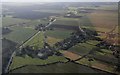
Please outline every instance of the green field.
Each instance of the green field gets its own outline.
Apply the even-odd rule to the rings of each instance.
[[[89,60],[88,62],[89,58],[84,58],[75,62],[88,66],[95,68],[99,68],[97,69],[103,70],[109,72],[113,72],[114,70],[113,65],[110,65],[106,63],[93,59],[94,60],[90,62]]]
[[[19,44],[21,44],[22,43],[30,37],[37,32],[37,31],[31,28],[26,28],[18,26],[14,26],[14,27],[9,28],[14,31],[12,31],[12,32],[8,34],[3,36],[4,37]]]
[[[17,56],[14,56],[12,63],[9,69],[11,70],[25,65],[43,65],[52,63],[57,62],[67,62],[68,60],[62,56],[51,56],[47,58],[49,59],[44,60],[37,58],[32,58],[28,56],[25,56],[25,58]],[[24,62],[23,63],[23,61],[24,61]],[[31,71],[32,71],[32,70],[31,69]]]
[[[92,45],[98,45],[96,44],[101,43],[99,41],[95,40],[89,40],[85,42]]]
[[[74,26],[78,26],[79,24],[79,19],[73,18],[68,18],[61,17],[57,18],[56,22],[55,22],[52,24],[63,25]]]
[[[70,62],[67,63],[59,63],[46,66],[37,66],[33,65],[24,67],[19,69],[17,69],[11,72],[14,73],[105,73],[99,70],[92,69],[89,67],[88,67],[81,65]]]
[[[85,16],[81,19],[80,20],[79,24],[80,22],[80,26],[86,27],[90,27],[94,28],[93,24],[92,24],[90,19],[87,15]]]
[[[31,20],[23,19],[16,18],[8,17],[3,17],[2,20],[2,24],[3,28],[5,26],[7,26],[20,23],[25,23],[30,21]]]
[[[57,14],[51,17],[57,16],[56,17],[56,21],[52,24],[56,25],[60,25],[58,27],[61,25],[61,28],[57,28],[57,26],[51,30],[47,30],[45,34],[47,35],[47,41],[50,46],[52,46],[57,42],[61,41],[69,37],[70,37],[71,33],[75,31],[76,30],[72,30],[72,26],[80,26],[83,28],[87,28],[98,31],[107,32],[108,32],[114,28],[114,26],[118,25],[118,14],[117,10],[118,8],[117,4],[113,3],[113,4],[106,3],[95,5],[91,3],[85,4],[77,4],[71,3],[66,5],[63,2],[64,7],[60,6],[56,4],[55,5],[51,3],[51,5],[46,5],[48,4],[42,6],[42,3],[40,6],[42,7],[34,9],[33,10],[34,6],[30,9],[26,9],[31,11],[33,12],[28,13],[28,17],[32,16],[32,18],[35,17],[41,17],[39,16],[34,16],[38,14],[44,16],[51,14]],[[97,44],[101,42],[94,40],[89,40],[83,43],[80,43],[74,46],[67,50],[81,56],[86,55],[86,54],[88,55],[84,58],[80,60],[76,61],[78,64],[72,63],[71,62],[65,63],[60,63],[44,66],[39,66],[57,62],[66,62],[68,61],[65,57],[61,56],[56,56],[54,55],[47,58],[49,59],[44,60],[37,58],[32,58],[27,55],[24,56],[26,57],[14,56],[11,64],[9,68],[9,70],[14,70],[12,69],[20,68],[18,69],[11,72],[21,73],[25,73],[23,72],[30,73],[78,73],[98,73],[99,71],[94,70],[91,68],[89,67],[93,67],[95,68],[105,70],[103,71],[113,72],[115,66],[117,62],[117,59],[113,56],[112,51],[111,51],[107,49],[100,49],[94,45],[96,45]],[[39,33],[31,39],[29,40],[28,39],[38,32],[35,29],[36,26],[40,24],[47,25],[49,22],[49,16],[37,19],[31,19],[33,20],[27,19],[14,18],[10,15],[11,16],[8,15],[7,17],[3,17],[2,20],[3,27],[11,25],[16,25],[14,26],[9,27],[12,31],[9,33],[2,36],[6,38],[8,38],[7,39],[17,43],[20,45],[21,44],[27,40],[28,40],[27,42],[22,45],[24,46],[28,46],[26,45],[35,46],[33,47],[35,50],[43,48],[43,39],[44,37],[42,32]],[[70,11],[73,13],[77,12],[76,16],[82,16],[79,18],[71,18],[63,17]],[[117,26],[114,31],[116,33],[118,33],[118,26]],[[92,57],[93,61],[88,61],[90,57],[91,59]],[[24,65],[28,65],[27,67],[19,68],[19,67],[26,66]],[[11,10],[7,11],[6,12],[10,14]],[[93,51],[93,52],[89,54],[88,54],[92,49]],[[20,16],[26,17],[22,14]],[[16,14],[14,15],[19,15],[19,14],[20,13]],[[84,9],[86,11],[84,14]],[[58,6],[58,8],[56,7],[53,6]],[[63,25],[64,28],[62,28]],[[83,12],[80,11],[82,11],[83,9]],[[25,24],[20,24],[23,23]],[[97,36],[100,37],[102,36]],[[87,66],[82,66],[85,65]]]
[[[119,3],[115,3],[111,5],[102,5],[99,7],[98,8],[98,9],[103,10],[118,10],[118,5],[117,4]]]
[[[30,22],[26,23],[26,26],[36,28],[34,27],[40,24],[44,24],[45,25],[50,22],[49,21],[48,19],[38,19],[36,20],[31,20]]]
[[[42,10],[34,10],[32,11],[39,12],[46,12],[58,14],[63,14],[67,12],[67,10],[63,9],[60,10],[56,9],[46,9],[48,10],[44,9],[40,9]]]
[[[25,42],[23,46],[27,46],[27,45],[36,47],[37,48],[42,48],[43,46],[43,39],[44,37],[42,32],[41,32],[36,35],[31,39],[26,42]]]
[[[74,31],[72,30],[60,29],[57,28],[52,31],[47,31],[46,34],[51,37],[53,37],[59,39],[64,39],[70,36],[70,32],[71,33]]]
[[[80,43],[69,49],[69,51],[70,51],[80,55],[84,55],[88,53],[89,53],[89,51],[93,50],[91,49],[95,47],[95,46],[85,43]]]

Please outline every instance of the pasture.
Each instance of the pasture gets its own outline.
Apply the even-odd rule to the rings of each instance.
[[[36,48],[42,48],[43,46],[43,39],[44,37],[42,32],[38,33],[38,34],[33,36],[33,38],[25,42],[23,46],[28,46],[26,45],[33,46]]]
[[[106,63],[93,59],[93,61],[89,61],[88,62],[89,58],[84,58],[75,62],[77,62],[77,63],[85,65],[91,67],[95,68],[109,72],[112,72],[112,74],[114,70],[113,65],[108,65],[110,64]]]
[[[76,45],[70,48],[71,49],[67,50],[80,55],[84,55],[88,53],[90,53],[88,52],[92,50],[91,49],[95,47],[95,46],[85,43],[80,43]]]
[[[59,39],[64,39],[70,36],[70,35],[73,31],[74,30],[70,30],[55,28],[57,29],[55,29],[51,31],[46,31],[46,35],[52,37]]]
[[[9,28],[14,31],[12,31],[12,32],[3,36],[4,37],[19,44],[21,44],[34,34],[37,32],[37,31],[31,28],[26,28],[18,26],[14,26],[14,27]]]
[[[26,55],[25,58],[17,56],[14,56],[12,63],[10,66],[9,70],[11,70],[22,66],[29,65],[44,65],[57,62],[67,62],[68,60],[62,56],[51,56],[47,58],[49,59],[44,60],[37,58],[32,58]],[[23,61],[24,61],[24,62],[23,63]]]
[[[66,63],[58,63],[45,66],[39,66],[31,65],[17,69],[11,72],[14,73],[105,73],[105,72],[98,70],[92,69],[89,67],[88,67],[78,64],[70,62]]]
[[[16,24],[29,22],[31,20],[23,19],[16,18],[8,17],[3,17],[2,20],[2,25],[3,27]]]
[[[78,26],[79,24],[79,19],[72,18],[68,18],[60,17],[58,18],[57,18],[56,22],[52,23],[54,24],[63,25],[67,25],[70,26],[68,25],[73,26]]]

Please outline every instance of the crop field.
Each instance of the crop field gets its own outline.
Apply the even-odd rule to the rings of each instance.
[[[95,45],[96,45],[101,42],[97,41],[98,40],[89,40],[85,42],[88,44]]]
[[[66,11],[65,9],[57,10],[59,9],[46,9],[48,10],[44,9],[40,9],[42,10],[32,10],[35,12],[45,12],[54,13],[61,14],[61,15],[67,12]]]
[[[81,58],[81,56],[72,52],[68,51],[60,50],[60,51],[63,55],[65,57],[70,59],[71,60],[76,60],[80,58]]]
[[[79,19],[69,18],[59,17],[56,22],[52,23],[54,24],[63,25],[67,25],[70,26],[68,25],[73,26],[78,26],[79,24]]]
[[[77,64],[70,62],[67,63],[59,63],[46,66],[35,66],[33,65],[24,67],[16,70],[12,71],[12,73],[106,73],[98,70],[95,70],[85,66]]]
[[[43,39],[44,37],[42,32],[41,32],[36,35],[34,35],[34,37],[26,42],[25,42],[23,46],[27,46],[27,45],[36,47],[37,48],[42,48],[43,46]]]
[[[70,34],[74,31],[72,30],[60,29],[57,28],[51,31],[47,31],[46,34],[47,35],[51,37],[53,37],[59,39],[64,39],[70,36]]]
[[[118,20],[117,16],[118,16],[117,12],[103,11],[97,11],[95,12],[90,14],[89,16],[91,21],[93,25],[96,29],[96,30],[101,31],[103,30],[104,31],[108,32],[108,29],[110,31],[113,27],[114,29],[114,26],[118,25]],[[103,29],[102,30],[102,28],[103,28]]]
[[[89,53],[90,50],[95,47],[95,46],[85,43],[81,43],[83,44],[79,43],[81,44],[76,45],[68,50],[70,51],[77,54],[81,55],[85,55],[85,54]]]
[[[117,59],[113,56],[112,51],[106,49],[102,49],[99,51],[95,51],[93,55],[91,56],[94,58],[103,62],[105,62],[111,64],[112,64],[112,65],[117,63]]]
[[[79,24],[80,22],[80,26],[87,27],[92,27],[90,28],[94,29],[94,27],[92,23],[91,22],[90,18],[86,15],[87,16],[85,16],[81,19],[80,20]]]
[[[93,27],[91,21],[90,21],[88,16],[84,16],[80,18],[71,18],[59,17],[56,22],[55,22],[52,24],[61,25],[73,26],[77,26],[81,25],[79,26],[89,27]]]
[[[59,39],[52,37],[48,37],[47,40],[48,44],[50,44],[52,46],[56,43],[62,40],[63,39]]]
[[[12,32],[8,34],[3,36],[4,37],[19,44],[21,44],[30,37],[37,32],[35,31],[37,30],[35,30],[31,28],[26,28],[18,26],[15,26],[10,28],[10,29],[13,30]]]
[[[101,43],[101,41],[93,40],[88,40],[84,42],[78,43],[76,45],[76,40],[81,39],[82,36],[83,41],[87,39],[86,37],[87,35],[89,39],[89,34],[85,34],[79,27],[88,29],[95,31],[100,35],[97,36],[93,35],[90,37],[98,37],[102,39],[102,40],[110,44],[111,44],[111,42],[114,44],[119,40],[118,33],[117,35],[119,29],[118,24],[118,5],[115,3],[106,3],[102,2],[100,3],[98,2],[94,3],[85,2],[87,3],[71,2],[73,3],[66,2],[58,3],[54,2],[56,3],[44,3],[40,4],[38,3],[34,4],[34,3],[29,4],[17,5],[13,3],[13,6],[8,4],[4,5],[3,12],[5,12],[2,19],[2,27],[7,27],[11,32],[3,35],[3,38],[5,38],[11,41],[16,43],[16,44],[24,49],[20,50],[17,50],[22,54],[26,53],[24,57],[20,56],[14,55],[9,67],[10,74],[11,73],[104,73],[105,71],[113,73],[115,69],[116,69],[118,61],[113,54],[112,49],[109,48],[113,45],[110,45],[108,50],[107,47],[108,45],[105,43],[105,48],[100,47],[96,46],[97,44]],[[58,50],[58,57],[57,54],[57,49],[59,49],[59,45],[63,47],[70,48],[66,50]],[[46,44],[44,44],[45,40],[51,47],[54,47],[54,44],[58,42],[62,41],[64,42],[60,43],[56,44],[55,48],[51,48]],[[44,29],[46,25],[48,25],[48,29],[45,29],[44,33],[44,35],[42,31],[38,31],[37,29],[42,28]],[[34,50],[35,54],[30,50],[31,51],[29,54],[29,50],[26,50],[30,47],[24,47],[27,46],[31,46]],[[46,59],[38,58],[36,57],[43,57],[41,56],[45,54]],[[79,30],[77,29],[81,30],[80,34],[80,38],[78,33],[73,33]],[[109,32],[114,28],[113,33],[114,37],[110,36],[112,32]],[[31,54],[35,55],[35,57],[30,57]],[[63,55],[59,56],[59,51]],[[35,51],[36,50],[40,49],[38,50],[45,50],[43,51]],[[50,55],[47,53],[51,53],[52,56],[48,56]],[[67,38],[69,38],[67,40],[63,41],[63,40]],[[94,33],[91,30],[90,34]],[[108,36],[107,40],[105,37],[108,35]],[[108,37],[112,37],[112,41],[110,38]],[[7,56],[11,57],[11,54]],[[111,47],[111,48],[116,49],[118,48],[115,48]],[[69,37],[73,35],[75,36],[71,37]],[[104,44],[102,45],[99,46],[103,46]],[[69,47],[66,46],[69,45]],[[105,33],[108,32],[110,33]],[[45,38],[44,36],[45,33]],[[28,51],[28,56],[27,54]],[[97,69],[92,69],[95,68]],[[7,28],[6,29],[7,32]]]
[[[118,10],[118,3],[114,3],[111,5],[102,5],[96,9],[103,10]]]
[[[16,18],[8,17],[3,17],[2,20],[2,24],[3,28],[5,26],[13,25],[14,24],[25,23],[30,21],[31,20],[23,19]]]
[[[52,63],[57,62],[65,62],[69,61],[65,58],[61,56],[50,56],[48,59],[44,60],[37,58],[32,58],[28,56],[25,56],[25,58],[17,56],[14,56],[12,63],[10,67],[10,70],[23,66],[28,65],[43,65]],[[23,63],[23,61],[24,61],[24,62]]]
[[[34,27],[40,24],[45,24],[45,25],[49,22],[48,19],[39,19],[35,20],[32,20],[24,25],[26,25],[26,26],[34,28],[36,28]]]
[[[114,70],[113,65],[110,65],[106,63],[93,59],[93,61],[89,61],[88,62],[89,58],[84,58],[75,62],[91,67],[96,68],[110,72],[112,72]]]

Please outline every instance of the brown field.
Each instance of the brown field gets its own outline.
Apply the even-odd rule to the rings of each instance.
[[[71,59],[72,60],[76,60],[80,58],[81,56],[76,54],[69,51],[63,51],[62,54],[67,58]]]
[[[105,33],[99,33],[100,36],[99,37],[109,43],[117,45],[120,45],[120,41],[119,34],[115,34]]]
[[[53,45],[57,42],[61,41],[61,39],[57,39],[53,37],[49,37],[48,36],[47,41],[50,45]]]
[[[88,15],[92,24],[93,24],[93,27],[94,25],[96,29],[100,31],[105,31],[105,29],[107,33],[109,31],[113,28],[114,28],[115,25],[118,25],[118,13],[113,11],[106,11],[102,10],[100,11],[96,11],[92,13],[89,15]]]

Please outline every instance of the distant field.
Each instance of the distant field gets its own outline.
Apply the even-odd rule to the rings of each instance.
[[[103,10],[118,10],[118,3],[113,3],[115,4],[107,5],[102,5],[96,9]]]
[[[118,16],[117,12],[107,11],[97,11],[95,12],[90,14],[89,16],[90,20],[93,25],[97,30],[102,31],[102,30],[107,32],[108,32],[108,30],[112,30],[110,29],[114,28],[115,25],[118,25],[118,17],[116,16]],[[98,29],[100,28],[105,28],[103,29]],[[106,29],[106,30],[105,30],[105,29]]]
[[[85,27],[92,27],[90,28],[94,29],[94,27],[92,23],[91,22],[90,18],[86,15],[87,16],[82,17],[79,21],[81,22],[79,22],[80,26]]]
[[[16,18],[8,17],[3,17],[2,20],[2,24],[3,28],[5,26],[7,26],[20,23],[25,23],[30,21],[31,20],[23,19]]]
[[[12,32],[8,34],[3,36],[4,37],[17,43],[20,44],[26,40],[33,35],[33,34],[37,31],[31,28],[26,28],[18,26],[14,26],[14,27],[9,28],[14,31],[12,31]]]
[[[73,18],[68,18],[60,17],[58,18],[57,18],[56,22],[52,23],[55,24],[63,25],[67,25],[70,26],[68,25],[73,26],[78,26],[79,24],[79,19]]]
[[[57,22],[55,22],[52,24],[59,25],[72,26],[78,26],[85,27],[89,28],[94,29],[94,27],[92,23],[91,22],[91,21],[87,15],[82,16],[84,17],[78,18],[72,18],[58,17],[56,21]]]
[[[24,24],[29,27],[36,28],[34,27],[40,24],[44,24],[45,25],[50,22],[49,21],[48,19],[39,19],[35,20],[32,20],[28,23]]]
[[[46,34],[51,37],[53,37],[59,39],[64,39],[70,36],[70,32],[71,33],[74,31],[72,30],[60,29],[56,29],[58,28],[54,29],[53,31],[47,31]]]
[[[10,70],[20,67],[26,65],[43,65],[52,63],[57,62],[67,62],[68,60],[62,56],[51,56],[47,58],[49,59],[44,60],[37,58],[32,58],[28,56],[24,57],[26,58],[15,56],[14,57],[12,63],[10,67]],[[23,63],[23,61],[24,61],[24,62]],[[31,71],[32,71],[32,70],[31,69]]]
[[[60,14],[64,14],[68,11],[67,10],[61,9],[62,10],[54,9],[46,9],[48,10],[44,9],[40,9],[42,10],[32,10],[35,12],[44,12],[55,13]]]

